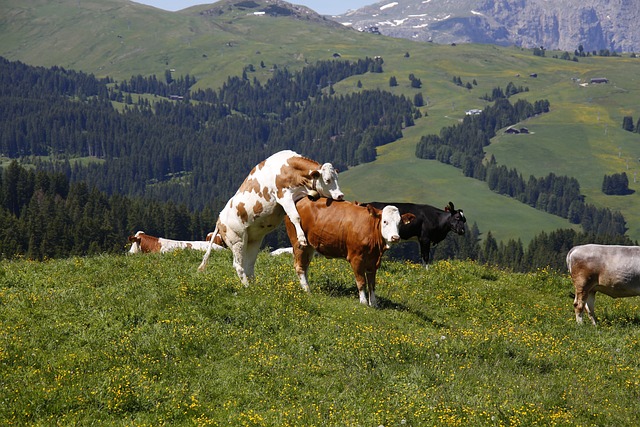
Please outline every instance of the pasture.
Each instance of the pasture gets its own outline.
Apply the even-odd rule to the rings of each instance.
[[[314,259],[310,268],[311,294],[301,291],[289,255],[273,257],[261,252],[256,268],[258,284],[243,288],[233,270],[229,251],[215,252],[205,273],[196,272],[202,253],[181,250],[170,254],[137,256],[104,256],[35,262],[24,260],[2,261],[0,279],[0,425],[112,425],[357,426],[439,425],[443,426],[636,425],[640,407],[640,299],[614,299],[597,296],[598,327],[575,325],[569,277],[546,270],[517,275],[471,262],[437,262],[427,271],[413,264],[384,261],[378,275],[379,310],[359,305],[351,270],[343,260]]]

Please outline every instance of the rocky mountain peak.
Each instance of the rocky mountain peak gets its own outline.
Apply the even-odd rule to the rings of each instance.
[[[620,52],[640,52],[640,32],[636,28],[640,18],[640,1],[636,0],[418,0],[396,0],[379,2],[345,14],[333,17],[336,21],[359,30],[396,37],[435,42],[444,44],[469,42],[520,46],[529,48],[542,46],[546,49],[574,50],[581,46],[587,51],[599,51],[603,49]]]

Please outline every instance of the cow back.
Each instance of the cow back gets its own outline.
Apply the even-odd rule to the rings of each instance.
[[[324,256],[346,258],[355,252],[364,252],[369,253],[377,251],[381,253],[384,249],[385,243],[380,232],[380,211],[376,209],[377,215],[371,215],[367,208],[345,201],[337,201],[325,198],[313,200],[307,197],[297,201],[296,206],[301,218],[301,225],[311,246]],[[285,218],[287,229],[292,245],[296,245],[295,232],[289,220]]]

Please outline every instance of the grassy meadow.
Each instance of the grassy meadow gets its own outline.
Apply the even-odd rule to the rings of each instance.
[[[172,425],[295,426],[421,426],[636,425],[640,409],[640,331],[640,300],[597,297],[598,327],[575,325],[568,277],[545,270],[519,275],[471,262],[437,262],[427,270],[415,264],[385,261],[378,273],[379,310],[359,305],[351,270],[344,260],[315,259],[310,266],[311,293],[305,294],[297,283],[290,255],[273,257],[261,252],[257,266],[257,283],[245,288],[234,275],[229,251],[215,253],[205,273],[195,271],[201,259],[200,252],[180,251],[167,255],[104,256],[35,262],[24,260],[2,261],[0,277],[0,425],[68,425],[151,426]]]

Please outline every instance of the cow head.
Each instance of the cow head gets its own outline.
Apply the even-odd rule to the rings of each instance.
[[[145,233],[141,231],[138,231],[135,235],[131,235],[128,237],[128,241],[132,244],[131,245],[129,252],[131,254],[139,253],[142,252],[141,243],[141,239],[140,235]]]
[[[397,207],[393,206],[385,206],[381,213],[381,234],[385,242],[387,249],[390,244],[400,241],[399,230],[399,226],[402,219]],[[367,208],[372,215],[376,215],[379,211],[368,204]]]
[[[463,235],[465,233],[465,229],[466,217],[461,209],[457,210],[454,207],[453,203],[449,202],[448,206],[446,206],[444,210],[450,213],[450,216],[448,220],[449,225],[452,231],[453,231],[459,235]]]
[[[314,198],[321,196],[337,200],[344,200],[344,195],[340,189],[338,183],[338,172],[331,163],[324,163],[320,169],[311,171],[312,184],[312,188],[308,195]]]

